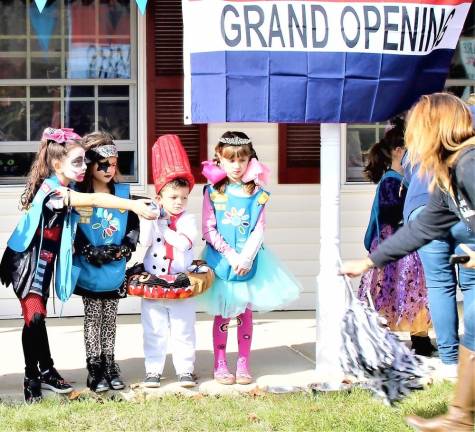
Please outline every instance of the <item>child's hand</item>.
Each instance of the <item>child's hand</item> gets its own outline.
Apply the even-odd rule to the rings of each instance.
[[[132,211],[138,215],[148,220],[153,220],[157,219],[157,217],[156,213],[152,211],[149,205],[152,201],[149,199],[139,199],[141,200],[136,200],[132,201]]]

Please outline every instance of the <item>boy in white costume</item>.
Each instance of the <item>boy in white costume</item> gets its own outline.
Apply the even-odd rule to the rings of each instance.
[[[193,259],[193,244],[198,232],[195,216],[185,212],[189,193],[195,183],[189,167],[189,163],[178,137],[167,135],[160,138],[152,149],[154,182],[157,194],[156,200],[160,208],[161,217],[154,221],[141,220],[140,233],[140,244],[148,247],[144,260],[145,271],[158,276],[186,272]],[[166,359],[169,337],[171,344],[172,358],[178,381],[182,387],[192,387],[196,385],[196,379],[194,375],[195,347],[195,304],[193,298],[168,300],[164,299],[151,300],[143,298],[141,312],[142,320],[146,376],[143,385],[147,387],[159,387]],[[171,149],[174,157],[167,161],[167,150]]]

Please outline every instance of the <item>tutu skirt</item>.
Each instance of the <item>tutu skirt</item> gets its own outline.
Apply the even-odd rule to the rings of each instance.
[[[253,277],[245,281],[227,281],[216,277],[211,288],[201,295],[196,297],[197,307],[212,315],[220,315],[226,318],[235,317],[242,313],[248,308],[257,311],[271,311],[293,301],[299,297],[301,286],[297,280],[268,249],[260,249],[256,272]]]
[[[367,271],[362,277],[357,297],[364,301],[368,291],[373,299],[376,310],[387,319],[388,323],[392,331],[408,331],[412,333],[427,332],[430,326],[430,316],[428,308],[427,290],[421,261],[416,251],[381,268],[373,268]],[[390,225],[384,225],[381,231],[382,240],[392,235],[394,231]],[[371,248],[371,252],[378,247],[378,240],[374,239]]]

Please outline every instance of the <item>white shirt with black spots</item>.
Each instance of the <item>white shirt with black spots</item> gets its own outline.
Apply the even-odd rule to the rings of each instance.
[[[173,225],[169,226],[169,220],[165,219],[159,219],[151,221],[140,219],[140,245],[148,247],[144,259],[144,267],[146,271],[157,276],[167,274],[175,274],[186,271],[193,261],[193,244],[198,233],[196,219],[194,215],[183,212],[176,219],[176,229],[173,229]]]

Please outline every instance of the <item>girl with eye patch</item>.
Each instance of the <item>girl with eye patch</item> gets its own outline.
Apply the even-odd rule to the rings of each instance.
[[[59,299],[64,302],[69,298],[72,293],[80,271],[72,262],[73,243],[79,216],[73,208],[84,206],[129,209],[146,218],[155,219],[155,214],[148,209],[147,200],[132,201],[106,193],[83,193],[72,190],[68,187],[84,179],[86,170],[85,153],[81,138],[71,129],[60,129],[48,128],[44,131],[36,159],[31,168],[25,189],[20,199],[21,209],[25,211],[9,240],[0,265],[0,280],[6,286],[12,284],[15,293],[20,301],[24,322],[22,334],[22,343],[25,361],[24,395],[27,402],[36,402],[42,399],[42,389],[47,389],[59,393],[70,393],[72,388],[55,369],[49,345],[45,322],[47,301],[50,293],[49,286],[55,269],[54,287]]]
[[[120,370],[114,359],[117,309],[120,297],[125,297],[124,281],[127,262],[136,248],[139,236],[139,219],[134,213],[110,208],[92,208],[88,211],[83,211],[75,240],[75,249],[74,262],[81,270],[74,294],[82,295],[84,307],[84,337],[86,352],[86,361],[88,372],[87,385],[92,391],[101,392],[111,389],[118,390],[126,387],[120,376]],[[118,150],[110,134],[103,132],[95,132],[85,136],[83,140],[86,150],[87,168],[84,181],[76,186],[79,191],[88,193],[95,192],[106,193],[127,199],[130,194],[130,186],[119,182],[120,176],[118,168]]]

